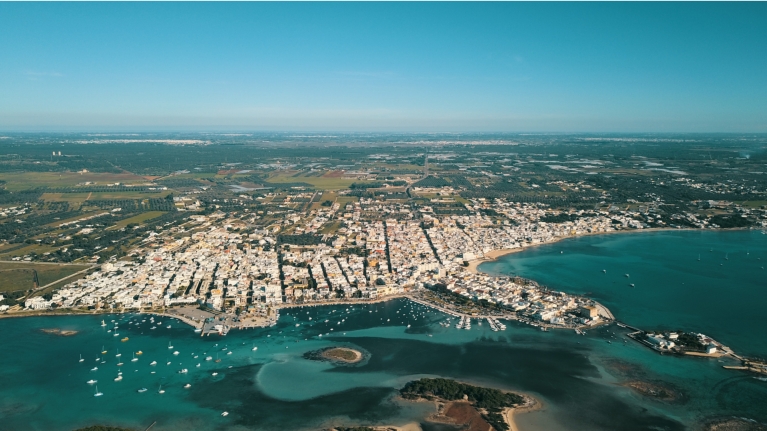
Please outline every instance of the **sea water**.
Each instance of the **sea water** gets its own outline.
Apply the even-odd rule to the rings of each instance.
[[[538,412],[516,416],[521,429],[574,430],[682,430],[710,416],[733,415],[767,422],[767,383],[740,372],[724,370],[718,360],[662,356],[625,338],[625,332],[614,325],[589,331],[585,337],[568,330],[544,332],[508,321],[507,331],[494,332],[474,320],[471,331],[438,325],[450,317],[402,298],[384,303],[285,309],[276,327],[231,332],[225,337],[199,335],[180,322],[158,316],[164,325],[154,325],[147,314],[38,317],[0,320],[0,430],[68,430],[92,424],[122,425],[141,430],[156,422],[152,430],[319,429],[332,425],[398,425],[421,420],[433,410],[433,404],[405,402],[395,396],[406,381],[426,376],[441,376],[493,387],[526,392],[541,400],[545,408]],[[653,267],[685,268],[668,262],[687,250],[703,249],[701,259],[710,247],[729,254],[725,264],[747,266],[736,259],[764,256],[763,242],[752,232],[729,232],[712,236],[675,233],[590,237],[548,246],[549,259],[585,280],[602,272],[599,266],[611,262],[633,262],[625,267],[607,268],[609,272],[628,272],[637,289],[648,282],[637,269]],[[626,304],[620,291],[632,292],[624,279],[604,284],[604,294],[592,283],[559,282],[542,269],[538,279],[559,290],[591,292],[622,320],[640,326],[655,322]],[[364,351],[366,359],[358,365],[344,366],[304,359],[305,353],[338,344]],[[661,382],[684,395],[678,403],[670,404],[640,396],[622,384],[634,380]],[[529,250],[495,262],[494,272],[512,271],[533,278],[531,259],[547,259],[539,250]],[[677,321],[673,315],[676,307],[653,309],[647,299],[642,306],[659,316],[662,326],[699,328],[707,319]],[[733,340],[713,324],[702,330],[739,350],[759,342],[739,333]],[[613,255],[648,246],[642,241],[659,241],[655,254],[640,253],[643,263]],[[43,333],[42,328],[77,329],[78,335],[66,337]],[[706,269],[717,272],[715,256],[711,254]],[[85,383],[94,378],[102,395],[94,398],[95,386]],[[737,244],[752,241],[742,257]],[[113,319],[119,324],[119,337],[112,336]],[[143,352],[135,363],[130,360],[139,349]],[[718,301],[722,310],[734,301]],[[711,289],[701,289],[695,296],[710,294]],[[747,289],[739,287],[746,298],[753,298]],[[576,258],[576,249],[590,250]],[[113,381],[120,369],[124,380]],[[690,264],[697,263],[697,251]]]
[[[607,306],[619,321],[646,329],[681,329],[704,333],[743,354],[767,357],[767,269],[767,236],[759,230],[738,230],[734,231],[676,231],[640,232],[580,237],[529,249],[480,265],[479,270],[493,274],[518,275],[535,280],[554,289],[590,296]]]

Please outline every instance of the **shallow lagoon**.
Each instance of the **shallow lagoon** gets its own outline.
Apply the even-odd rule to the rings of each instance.
[[[131,426],[141,430],[157,420],[153,430],[210,429],[315,429],[332,424],[401,424],[419,420],[430,411],[429,403],[398,402],[394,394],[406,381],[423,376],[444,376],[501,388],[525,391],[544,401],[544,410],[516,417],[522,429],[572,429],[595,430],[685,429],[702,417],[733,414],[767,422],[767,384],[748,375],[722,369],[716,360],[661,356],[634,343],[625,343],[616,326],[591,331],[584,337],[569,331],[541,332],[533,328],[511,323],[506,331],[496,332],[475,323],[470,331],[438,326],[444,315],[403,299],[371,305],[312,307],[283,310],[279,324],[272,328],[231,332],[227,337],[201,337],[183,324],[165,319],[164,325],[152,331],[148,315],[107,315],[106,321],[119,320],[119,338],[100,326],[102,315],[0,319],[0,430],[65,430],[96,423]],[[652,319],[621,302],[630,288],[604,283],[604,293],[587,280],[593,267],[600,276],[604,258],[615,259],[613,248],[602,246],[603,242],[644,240],[643,234],[580,238],[505,257],[518,274],[531,277],[532,261],[545,265],[544,248],[559,264],[553,273],[573,271],[565,259],[581,260],[583,283],[559,284],[551,278],[537,278],[552,287],[575,292],[588,289],[627,323],[643,325]],[[356,347],[370,353],[369,359],[355,366],[340,366],[303,359],[304,352],[338,344]],[[671,405],[644,398],[619,384],[636,379],[665,382],[686,394],[682,402]],[[713,247],[711,237],[671,233],[661,239],[666,248],[680,254],[673,242],[683,241],[688,248]],[[669,256],[657,255],[657,263],[644,256],[640,264],[628,258],[638,289],[648,281],[636,269],[669,265]],[[728,235],[750,235],[756,243],[747,256],[765,252],[752,232],[729,232],[716,238],[729,249]],[[53,327],[81,331],[73,338],[41,333],[40,329]],[[703,329],[740,351],[742,339]],[[695,321],[675,321],[661,309],[653,311],[668,325],[693,325]],[[122,354],[124,380],[115,383],[118,348]],[[85,382],[95,378],[103,397],[93,397],[95,388]],[[144,351],[138,362],[130,362],[131,351]],[[738,250],[730,250],[728,262],[737,263]],[[203,360],[208,355],[222,359],[219,363]],[[576,250],[584,247],[591,252],[576,256]],[[166,393],[157,393],[161,383]]]

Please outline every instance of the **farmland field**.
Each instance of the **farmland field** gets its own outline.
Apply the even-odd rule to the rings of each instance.
[[[33,288],[34,275],[33,270],[37,271],[40,287],[87,268],[87,265],[73,265],[29,263],[0,261],[0,293],[20,290],[24,290]]]
[[[289,183],[302,182],[310,184],[318,189],[325,190],[337,190],[347,188],[355,182],[365,182],[363,181],[349,179],[321,177],[307,177],[303,176],[297,177],[281,175],[270,177],[266,181],[273,183]]]
[[[26,190],[41,187],[70,187],[85,182],[92,182],[98,185],[103,185],[117,182],[131,184],[143,184],[148,182],[145,178],[128,173],[93,173],[89,172],[85,173],[65,172],[20,172],[16,173],[4,173],[0,174],[0,180],[6,181],[6,189],[10,191]]]
[[[120,229],[126,226],[131,223],[140,224],[144,222],[158,217],[166,213],[162,211],[148,211],[135,216],[131,217],[121,220],[108,229]]]

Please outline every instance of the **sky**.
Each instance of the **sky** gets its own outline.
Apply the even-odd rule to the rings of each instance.
[[[531,132],[767,132],[767,3],[434,3],[1,3],[0,8],[0,131],[230,131]]]

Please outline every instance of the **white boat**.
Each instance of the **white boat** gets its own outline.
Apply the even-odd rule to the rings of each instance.
[[[87,380],[87,384],[93,384],[97,383],[97,380],[92,379],[88,381]]]
[[[257,350],[257,347],[255,346],[250,350],[255,351]]]
[[[196,367],[200,367],[201,365],[199,362],[196,366]]]
[[[142,388],[136,391],[139,393],[143,393],[147,391],[147,389],[146,388]]]
[[[188,383],[184,385],[184,388],[187,389],[191,387],[191,384]]]
[[[164,394],[165,392],[165,390],[163,390],[161,384],[160,387],[158,391],[159,394]]]
[[[213,359],[212,356],[208,356],[204,359],[207,361],[211,361]]]
[[[123,379],[122,375],[118,375],[114,380],[115,381],[121,381]]]
[[[84,358],[83,360],[82,355],[80,355],[79,363],[80,362],[84,362]]]
[[[188,369],[185,368],[180,370],[177,372],[183,374],[188,373]]]
[[[179,352],[178,351],[174,351],[173,354],[174,355],[179,355]]]
[[[234,352],[230,351],[226,354],[229,355],[230,355]]]
[[[213,372],[212,375],[212,376],[216,376],[219,374],[217,372]]]
[[[119,357],[122,355],[119,353],[119,348],[117,351],[117,354],[114,356]]]
[[[133,355],[133,359],[132,357],[131,361],[134,362],[138,361],[138,358],[135,357],[135,352]]]
[[[197,328],[193,331],[196,333],[200,333],[202,330],[201,328]]]
[[[116,364],[118,365],[116,366],[121,366],[124,364],[121,362]]]
[[[173,349],[173,347],[171,343],[172,342],[169,342],[168,347],[168,349]]]
[[[149,365],[151,366],[155,366],[157,363],[156,361],[152,361]]]
[[[221,416],[225,416],[224,417],[228,415],[229,413],[226,411],[225,411],[221,413]]]
[[[103,393],[98,391],[98,389],[96,385],[95,394],[94,392],[94,397],[98,397],[103,396]]]
[[[90,370],[92,371],[97,371],[98,369],[98,367],[95,367]]]

